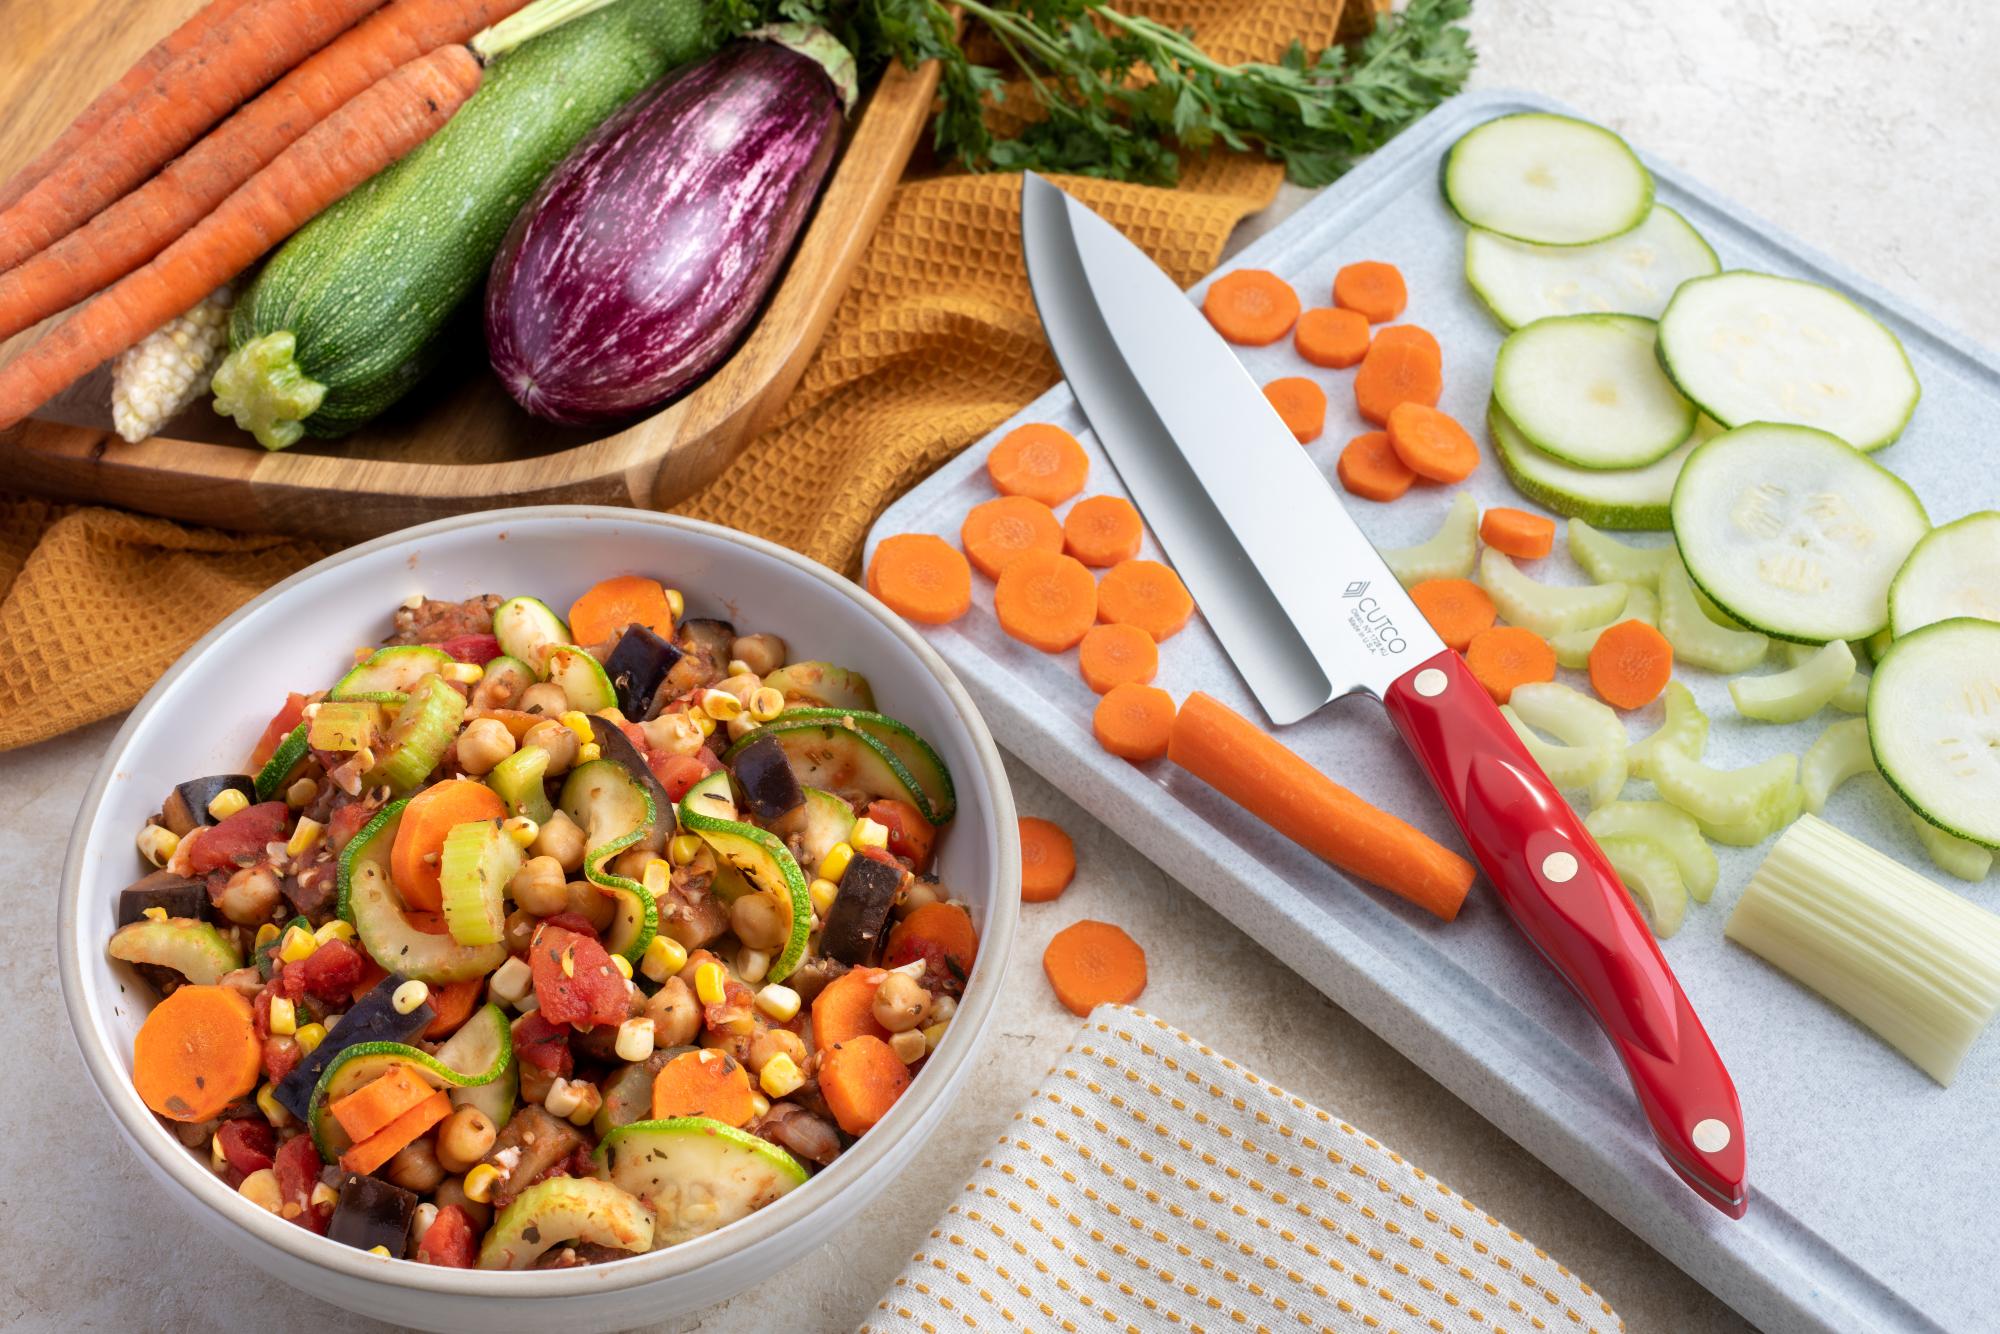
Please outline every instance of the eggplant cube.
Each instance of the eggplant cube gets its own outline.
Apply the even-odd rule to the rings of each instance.
[[[376,1177],[349,1173],[342,1179],[327,1238],[365,1251],[380,1246],[392,1257],[402,1258],[408,1248],[409,1234],[419,1198],[412,1192]]]
[[[765,735],[757,737],[737,752],[733,765],[736,782],[742,790],[745,804],[751,814],[764,821],[775,820],[800,806],[804,800],[804,794],[782,746],[774,736]]]
[[[184,878],[165,871],[154,871],[121,892],[118,904],[117,924],[122,927],[144,919],[147,910],[158,907],[164,910],[167,917],[206,920],[213,917],[209,895],[201,882]]]
[[[827,915],[821,938],[821,953],[842,962],[858,966],[872,962],[887,932],[889,920],[906,873],[901,867],[867,856],[854,856],[839,883],[837,895]]]
[[[608,656],[604,666],[616,692],[619,707],[626,717],[635,721],[643,719],[660,684],[683,655],[678,647],[646,626],[633,624],[626,629]]]
[[[407,1014],[397,1012],[393,999],[395,990],[406,980],[393,974],[379,982],[347,1011],[336,1027],[275,1086],[273,1093],[276,1100],[302,1122],[307,1120],[311,1095],[325,1069],[341,1051],[362,1042],[412,1042],[435,1017],[435,1008],[429,1000]]]
[[[161,821],[172,833],[184,837],[196,827],[217,823],[207,807],[223,791],[233,789],[242,793],[250,804],[258,801],[253,777],[242,774],[209,775],[181,782],[171,791],[162,806]]]

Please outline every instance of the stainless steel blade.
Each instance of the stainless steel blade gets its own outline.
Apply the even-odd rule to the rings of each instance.
[[[1173,281],[1107,221],[1031,172],[1023,185],[1023,237],[1031,288],[1056,356],[1094,432],[1226,651],[1270,718],[1279,725],[1295,722],[1338,694],[1380,693],[1397,677],[1444,648],[1240,362]]]

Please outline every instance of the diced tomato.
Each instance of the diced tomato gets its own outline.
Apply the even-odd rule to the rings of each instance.
[[[267,1080],[274,1084],[283,1079],[300,1061],[302,1054],[296,1041],[286,1037],[271,1036],[265,1038],[262,1050],[262,1062]]]
[[[332,939],[321,944],[303,960],[286,965],[286,974],[298,969],[303,989],[320,1000],[331,1002],[343,1002],[349,999],[366,971],[368,959],[351,943],[342,939]]]
[[[275,1134],[269,1123],[260,1119],[235,1119],[222,1122],[215,1134],[225,1159],[231,1167],[246,1175],[272,1166],[275,1147]]]
[[[705,1026],[712,1030],[721,1030],[754,1015],[754,993],[745,985],[732,978],[725,977],[723,985],[724,995],[721,1001],[703,1006]]]
[[[679,802],[686,792],[712,770],[703,758],[711,755],[704,747],[693,756],[663,753],[648,754],[648,764],[672,801]]]
[[[252,771],[260,770],[269,760],[283,740],[301,721],[307,698],[304,694],[288,693],[285,705],[271,718],[252,751],[248,767]]]
[[[578,934],[587,936],[594,940],[598,938],[597,930],[593,924],[579,913],[569,910],[565,910],[542,919],[545,924],[558,927]]]
[[[351,998],[357,1001],[389,975],[371,956],[363,952],[363,973],[350,992]]]
[[[896,857],[908,859],[913,871],[920,873],[928,869],[936,836],[935,827],[910,803],[892,799],[879,799],[870,803],[865,812],[867,817],[883,825],[888,831],[887,850]]]
[[[544,1071],[564,1076],[573,1066],[573,1058],[568,1043],[570,1029],[550,1023],[538,1010],[522,1017],[514,1026],[512,1033],[513,1048],[517,1058]]]
[[[296,1223],[312,1232],[324,1234],[331,1219],[332,1204],[314,1206],[311,1202],[311,1194],[321,1175],[323,1164],[309,1136],[302,1133],[288,1140],[278,1148],[272,1165],[279,1184],[283,1213]],[[295,1205],[299,1212],[291,1212]]]
[[[266,844],[284,841],[290,812],[284,801],[272,801],[249,806],[214,825],[201,830],[189,858],[190,867],[197,875],[224,868],[251,864],[263,857]]]
[[[553,1024],[587,1025],[620,1024],[629,1014],[629,985],[595,938],[544,922],[536,931],[529,952],[538,1012]]]
[[[502,649],[496,637],[490,634],[473,633],[454,637],[437,643],[433,646],[460,662],[482,666],[493,659],[502,655]]]
[[[470,1220],[462,1208],[454,1204],[439,1208],[434,1221],[419,1240],[416,1259],[420,1262],[444,1267],[469,1268],[473,1265],[475,1249],[474,1235]]]
[[[366,801],[351,801],[335,806],[328,820],[327,837],[331,846],[337,850],[344,849],[376,813],[377,808]]]

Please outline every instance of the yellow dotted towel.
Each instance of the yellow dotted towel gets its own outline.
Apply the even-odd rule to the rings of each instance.
[[[1100,1006],[861,1329],[884,1334],[979,1329],[1019,1331],[1270,1331],[1303,1329],[1511,1333],[1553,1329],[1598,1334],[1623,1329],[1615,1312],[1590,1286],[1516,1232],[1356,1128],[1271,1084],[1159,1019],[1127,1006]]]

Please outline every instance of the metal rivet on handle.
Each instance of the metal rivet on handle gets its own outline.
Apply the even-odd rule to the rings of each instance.
[[[1707,1118],[1695,1124],[1690,1136],[1695,1147],[1705,1153],[1719,1152],[1728,1147],[1733,1136],[1728,1125],[1714,1118]]]
[[[1559,884],[1567,882],[1574,878],[1580,866],[1574,855],[1566,851],[1558,851],[1547,855],[1542,864],[1542,874],[1548,881]]]
[[[1413,682],[1414,688],[1419,695],[1426,697],[1435,697],[1443,693],[1447,685],[1447,678],[1441,670],[1434,668],[1426,668],[1417,674]]]

